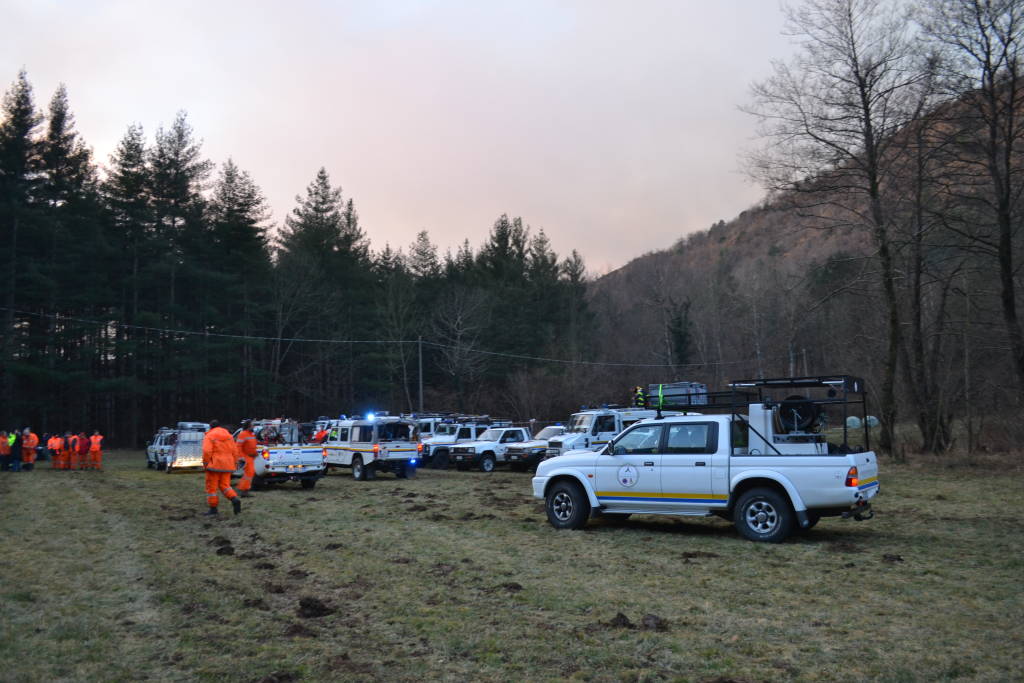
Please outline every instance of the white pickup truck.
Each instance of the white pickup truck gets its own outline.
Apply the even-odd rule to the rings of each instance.
[[[867,448],[871,434],[865,426],[863,448],[850,447],[845,420],[848,407],[865,401],[850,401],[850,395],[863,392],[862,379],[841,376],[747,380],[732,383],[733,388],[755,388],[762,394],[758,401],[744,405],[746,416],[736,404],[724,414],[689,414],[647,419],[632,425],[598,452],[576,451],[542,462],[532,480],[534,496],[544,500],[549,521],[556,528],[582,528],[592,514],[620,519],[636,514],[718,516],[731,520],[742,535],[753,541],[782,542],[795,528],[808,529],[828,515],[859,520],[872,518],[871,500],[879,491],[877,456]],[[828,397],[814,400],[804,395],[790,395],[782,401],[763,396],[765,389],[827,389]],[[842,434],[841,444],[829,443],[829,418]]]
[[[452,446],[452,456],[457,468],[461,470],[466,470],[472,467],[477,467],[484,472],[492,472],[497,464],[506,462],[507,449],[511,444],[527,441],[530,437],[529,430],[519,427],[492,427],[481,434],[477,440]]]
[[[593,409],[586,409],[572,415],[563,435],[550,439],[544,456],[549,458],[558,456],[569,451],[582,449],[594,451],[600,450],[617,434],[627,427],[640,420],[656,416],[658,411],[639,408],[605,407]],[[678,414],[667,412],[663,414]]]
[[[253,488],[258,490],[265,489],[268,485],[292,481],[298,481],[303,489],[312,489],[325,473],[325,451],[322,445],[302,443],[298,425],[295,421],[274,419],[253,421],[253,431],[258,441],[257,453],[254,462],[255,475],[253,481]],[[236,474],[241,477],[244,471],[240,467]]]

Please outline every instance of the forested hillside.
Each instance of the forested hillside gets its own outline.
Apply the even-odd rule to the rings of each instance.
[[[110,159],[97,161],[77,130],[63,86],[42,107],[23,71],[6,92],[0,117],[0,427],[30,424],[39,432],[99,426],[115,443],[137,444],[158,426],[179,420],[279,415],[299,417],[378,410],[406,411],[419,408],[421,366],[425,409],[500,413],[518,419],[561,419],[580,404],[626,400],[633,384],[688,379],[719,386],[736,377],[844,372],[866,376],[882,422],[882,447],[920,446],[929,451],[1004,445],[1024,391],[1024,335],[1019,318],[1024,84],[1020,82],[1023,13],[1019,2],[934,1],[908,16],[903,3],[807,1],[790,12],[791,31],[804,40],[804,52],[753,88],[749,112],[761,122],[761,144],[752,150],[746,167],[767,189],[764,203],[591,282],[579,253],[555,254],[545,234],[508,215],[498,216],[453,252],[441,253],[424,230],[411,245],[381,245],[361,223],[356,203],[322,167],[283,221],[272,225],[258,182],[228,159],[216,165],[207,159],[184,113],[152,134],[130,125]]]

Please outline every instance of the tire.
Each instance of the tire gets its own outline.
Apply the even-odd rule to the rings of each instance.
[[[489,473],[494,471],[496,464],[495,458],[493,454],[488,453],[483,455],[478,468],[483,472]]]
[[[450,461],[449,451],[446,449],[441,449],[436,451],[432,458],[431,467],[437,469],[448,469]]]
[[[406,467],[403,464],[403,466],[395,470],[395,474],[397,478],[402,479],[408,478],[407,477]]]
[[[410,464],[405,464],[404,470],[405,478],[415,478],[417,473],[417,466]]]
[[[364,480],[367,481],[375,480],[377,477],[378,471],[375,466],[372,465],[364,467]]]
[[[754,488],[744,493],[739,499],[734,514],[734,523],[739,533],[749,540],[759,542],[780,543],[793,532],[795,515],[787,498],[774,489],[766,488]]]
[[[267,487],[266,479],[263,477],[258,475],[254,475],[252,485],[252,489],[260,491],[265,490]]]
[[[166,469],[166,463],[159,461],[155,463],[155,469],[158,471],[162,471]]]
[[[316,484],[316,479],[301,479],[300,484],[303,489],[309,490],[314,488]]]
[[[357,481],[366,481],[366,470],[361,457],[357,455],[353,457],[351,464],[353,477]]]
[[[549,523],[557,529],[581,529],[586,523],[590,514],[590,505],[588,500],[580,486],[574,482],[568,481],[561,481],[554,484],[549,490],[546,496],[545,505]]]

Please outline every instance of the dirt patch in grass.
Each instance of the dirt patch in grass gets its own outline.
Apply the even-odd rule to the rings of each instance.
[[[297,612],[298,617],[305,619],[320,618],[333,614],[336,611],[318,598],[311,596],[300,597]]]

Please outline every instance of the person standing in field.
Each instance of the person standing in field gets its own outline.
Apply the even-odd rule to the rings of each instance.
[[[218,420],[210,420],[210,429],[205,435],[202,447],[208,510],[203,516],[214,516],[218,514],[219,491],[231,502],[235,515],[241,512],[241,503],[236,492],[231,487],[231,475],[236,468],[239,450],[231,434],[219,424]]]
[[[88,469],[88,456],[91,443],[84,431],[77,434],[76,445],[76,462],[75,464],[77,469]]]
[[[102,442],[104,438],[97,429],[90,438],[90,446],[88,456],[88,468],[98,471],[102,469]]]
[[[24,430],[21,456],[22,466],[25,471],[33,471],[37,455],[36,447],[39,445],[39,437],[27,427]]]
[[[249,419],[242,422],[242,427],[235,439],[240,453],[244,458],[244,466],[243,475],[238,484],[238,488],[240,497],[252,497],[251,489],[255,471],[255,459],[257,452],[257,440],[255,435],[252,431],[252,424]]]
[[[10,472],[21,472],[21,460],[24,430],[19,430],[14,431],[14,439],[10,443],[11,450],[10,461]]]
[[[9,469],[10,465],[11,444],[10,443],[8,434],[5,430],[0,430],[0,471],[5,471]]]

